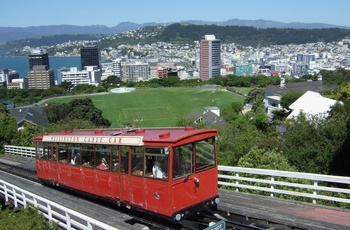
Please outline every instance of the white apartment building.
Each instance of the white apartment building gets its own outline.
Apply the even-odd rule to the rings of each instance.
[[[122,63],[122,81],[134,82],[145,81],[149,79],[150,75],[150,68],[148,62],[145,60],[141,60],[129,59],[124,63]]]
[[[108,78],[109,76],[114,75],[113,68],[113,64],[115,63],[111,62],[103,62],[102,64],[101,62],[102,72],[101,80],[104,80]]]
[[[65,81],[70,82],[74,85],[83,84],[87,84],[92,85],[99,86],[101,82],[101,73],[97,67],[95,66],[85,66],[85,69],[81,71],[78,71],[77,67],[72,67],[68,69],[61,69],[60,76],[61,74],[61,82]]]
[[[27,89],[28,87],[28,79],[26,78],[22,78],[24,79],[12,79],[12,82],[9,82],[7,86],[8,89]]]
[[[113,74],[121,79],[122,79],[122,64],[121,66],[122,59],[120,58],[116,58],[113,62]]]

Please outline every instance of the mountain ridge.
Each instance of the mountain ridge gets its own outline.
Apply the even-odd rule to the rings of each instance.
[[[103,25],[80,26],[74,25],[52,25],[40,26],[18,27],[0,27],[0,43],[4,43],[16,40],[31,38],[39,38],[43,36],[57,35],[68,34],[66,35],[77,34],[99,34],[108,35],[117,34],[126,31],[139,29],[139,28],[148,26],[165,25],[176,23],[185,23],[199,25],[207,25],[230,26],[245,26],[259,28],[292,28],[299,29],[336,28],[349,28],[345,26],[334,25],[322,23],[305,23],[297,22],[285,23],[276,21],[259,19],[260,20],[250,20],[230,19],[222,22],[214,22],[198,20],[188,20],[179,22],[165,23],[159,23],[151,22],[140,24],[129,22],[122,22],[115,26],[110,27]]]

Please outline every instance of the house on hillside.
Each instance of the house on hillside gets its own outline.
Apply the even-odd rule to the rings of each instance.
[[[306,93],[302,95],[302,96],[289,106],[289,108],[293,111],[288,115],[287,119],[292,119],[300,115],[300,113],[304,113],[308,119],[312,118],[313,116],[317,116],[321,118],[325,118],[329,116],[329,114],[331,107],[335,105],[338,101],[324,97],[319,93],[311,91],[307,91]]]
[[[28,123],[32,125],[43,127],[45,127],[49,124],[47,117],[43,115],[42,107],[37,105],[34,105],[30,107],[18,108],[13,108],[9,110],[11,115],[16,118],[17,128],[18,129],[22,129],[24,124],[24,123]]]
[[[283,78],[280,85],[268,85],[265,89],[265,93],[264,102],[265,106],[267,109],[267,115],[270,122],[273,118],[273,112],[277,110],[281,110],[283,109],[280,103],[282,96],[287,92],[295,91],[300,92],[306,93],[307,91],[320,92],[321,90],[332,89],[336,86],[323,85],[322,81],[313,81],[301,82],[285,83]]]
[[[215,125],[221,128],[225,128],[228,126],[228,122],[224,120],[224,119],[220,117],[220,109],[217,107],[204,107],[204,111],[205,112],[201,113],[196,110],[191,111],[189,114],[187,114],[185,118],[188,119],[193,119],[195,124],[201,122],[205,124],[207,125],[205,126],[210,126]]]

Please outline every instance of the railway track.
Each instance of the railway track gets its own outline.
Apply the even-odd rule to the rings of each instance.
[[[228,213],[222,210],[218,210],[214,213],[210,210],[206,213],[195,215],[178,223],[175,223],[158,218],[150,215],[125,208],[119,208],[117,210],[132,216],[132,219],[128,221],[128,224],[146,226],[150,229],[153,230],[163,229],[192,230],[204,229],[208,227],[210,222],[217,222],[223,219],[225,220],[226,229],[244,230],[251,229],[255,230],[270,229],[274,229],[287,230],[291,229],[295,230],[297,228],[294,228],[276,223],[271,223],[265,220],[260,220],[233,214],[235,213]],[[0,163],[0,170],[34,182],[39,183],[36,172],[35,170],[28,169],[18,166],[4,163]],[[107,206],[115,208],[115,204],[104,200],[93,198],[97,202],[101,205]],[[74,196],[75,193],[65,189],[55,187],[55,188]],[[91,199],[88,196],[87,199]],[[81,194],[79,194],[80,198]]]

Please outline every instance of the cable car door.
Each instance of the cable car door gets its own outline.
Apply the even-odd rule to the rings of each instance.
[[[121,197],[121,201],[126,202],[124,203],[130,204],[131,198],[131,174],[130,170],[131,166],[131,156],[129,147],[123,145],[121,153],[120,172],[120,185]]]
[[[56,144],[54,143],[49,143],[48,152],[48,166],[50,173],[50,177],[52,180],[53,181],[57,182],[58,180],[58,175],[59,171],[58,170],[57,155]]]

